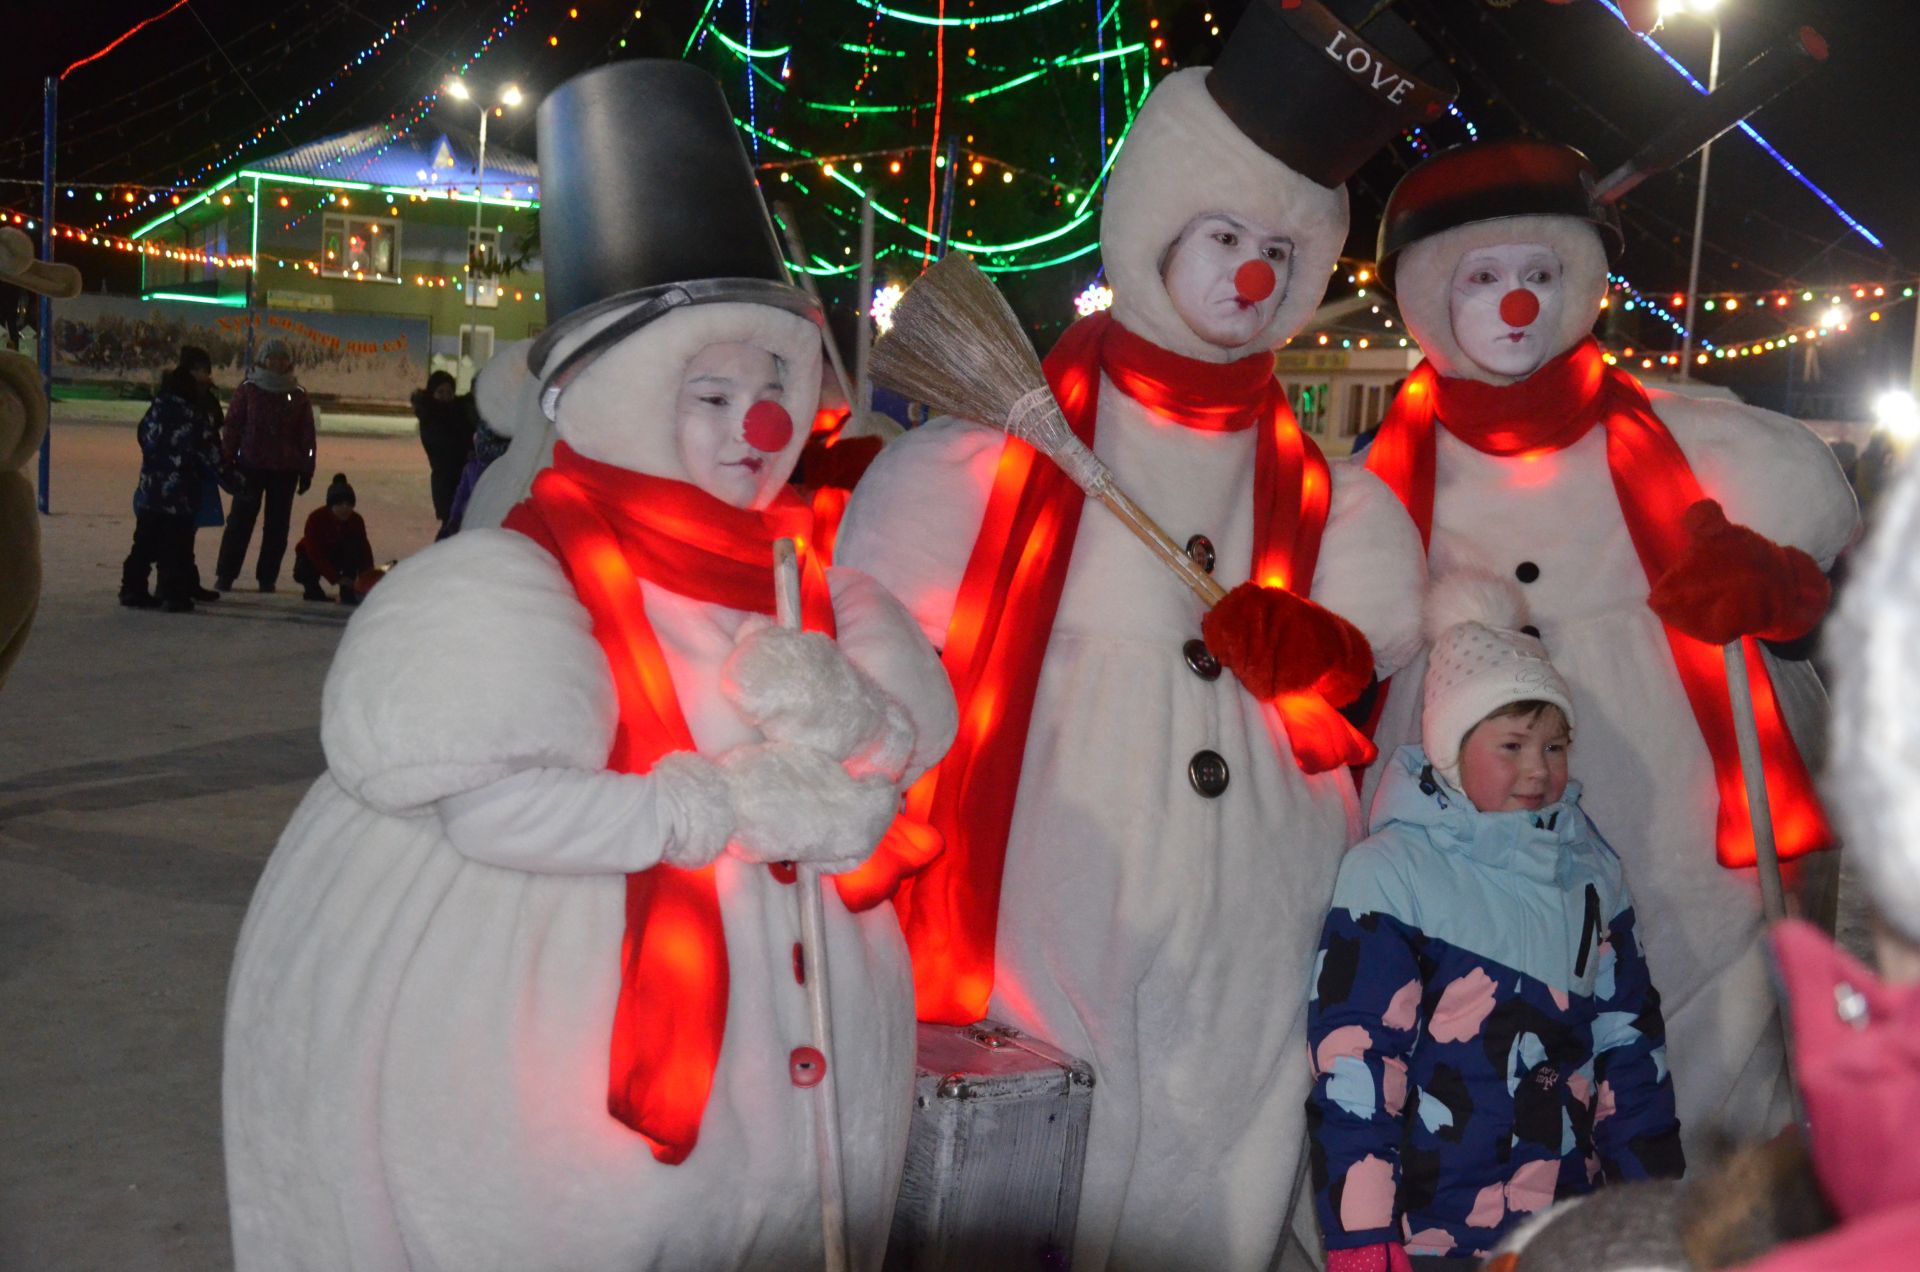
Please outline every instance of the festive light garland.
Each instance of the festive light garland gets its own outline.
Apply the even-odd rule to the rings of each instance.
[[[1783,155],[1745,119],[1734,125],[1751,139],[1786,172],[1812,193],[1850,228],[1876,247],[1885,250],[1884,242],[1844,209],[1829,195]],[[1698,93],[1705,95],[1709,92],[1685,66],[1664,49],[1650,34],[1634,31],[1627,17],[1613,0],[1599,0],[1600,4],[1673,69]]]

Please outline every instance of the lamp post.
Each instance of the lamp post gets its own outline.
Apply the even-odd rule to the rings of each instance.
[[[501,93],[497,105],[480,104],[480,118],[476,172],[476,185],[474,242],[469,254],[468,273],[466,288],[466,306],[471,309],[476,303],[477,277],[473,262],[474,253],[478,251],[482,237],[484,208],[483,197],[488,120],[495,110],[516,107],[524,98],[517,86],[509,85]],[[473,95],[462,79],[455,78],[446,83],[445,91],[457,101],[475,101]]]
[[[1704,220],[1708,187],[1711,142],[1700,150],[1700,168],[1693,228],[1683,334],[1683,348],[1679,368],[1679,378],[1682,383],[1689,381],[1693,362],[1693,334],[1695,321]],[[1711,46],[1707,84],[1709,95],[1716,89],[1721,52],[1722,25],[1712,15],[1720,0],[1661,0],[1661,18],[1689,12],[1707,22],[1711,30]]]

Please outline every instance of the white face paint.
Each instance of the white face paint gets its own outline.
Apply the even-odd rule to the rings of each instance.
[[[1450,318],[1455,339],[1468,357],[1485,371],[1504,376],[1526,377],[1557,352],[1551,345],[1560,328],[1565,299],[1562,261],[1552,248],[1538,243],[1498,244],[1465,253],[1454,271],[1450,291]]]
[[[805,435],[796,428],[789,441],[773,454],[759,450],[746,441],[745,418],[749,408],[762,401],[777,401],[784,389],[784,370],[776,356],[756,346],[740,343],[709,344],[689,361],[682,377],[675,408],[675,435],[678,452],[689,482],[739,509],[763,507],[790,473]]]
[[[1162,277],[1175,311],[1199,337],[1222,348],[1235,348],[1249,343],[1267,326],[1287,294],[1293,254],[1293,241],[1270,227],[1236,214],[1210,211],[1192,219],[1171,246],[1162,267]]]

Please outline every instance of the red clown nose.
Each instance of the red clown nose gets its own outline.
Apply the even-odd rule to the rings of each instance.
[[[1537,296],[1528,289],[1514,289],[1501,298],[1498,311],[1503,322],[1514,327],[1524,327],[1529,325],[1539,316],[1540,306]]]
[[[1272,267],[1263,260],[1254,259],[1244,263],[1235,271],[1234,282],[1239,298],[1244,301],[1256,303],[1265,299],[1274,291],[1277,280]]]
[[[793,437],[793,424],[790,414],[776,401],[770,399],[757,402],[748,409],[743,419],[743,435],[748,444],[760,452],[774,453],[783,450]]]

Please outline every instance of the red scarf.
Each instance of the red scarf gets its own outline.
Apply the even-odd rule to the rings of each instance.
[[[958,593],[942,657],[960,705],[959,734],[944,760],[908,793],[908,814],[931,824],[944,837],[947,853],[902,889],[896,901],[913,956],[920,1019],[965,1024],[985,1016],[992,987],[1001,876],[1037,684],[1072,553],[1085,496],[1058,467],[1025,443],[1009,440],[1002,453],[986,514]],[[1181,357],[1147,342],[1100,313],[1071,326],[1044,362],[1049,384],[1075,434],[1091,448],[1101,375],[1162,417],[1199,430],[1234,431],[1257,426],[1253,578],[1269,586],[1306,588],[1312,579],[1331,492],[1325,460],[1297,427],[1267,353],[1224,366]],[[1323,699],[1301,694],[1280,704],[1301,766],[1312,772],[1351,762],[1371,748]]]
[[[1452,435],[1483,452],[1504,457],[1565,448],[1597,425],[1606,429],[1608,465],[1622,513],[1650,587],[1687,548],[1681,514],[1705,494],[1680,448],[1652,408],[1644,389],[1634,377],[1606,363],[1591,338],[1544,365],[1526,380],[1507,387],[1441,377],[1424,361],[1403,385],[1367,455],[1368,466],[1394,489],[1420,528],[1424,542],[1431,539],[1435,483],[1435,420]],[[1664,634],[1714,767],[1718,795],[1717,860],[1729,869],[1754,865],[1755,850],[1721,650],[1667,626]],[[1806,767],[1780,713],[1765,661],[1752,638],[1745,638],[1748,670],[1779,854],[1784,861],[1833,846],[1834,841]]]
[[[558,560],[588,613],[615,683],[620,718],[607,767],[618,772],[646,773],[662,755],[695,749],[661,648],[646,615],[638,579],[702,602],[769,615],[775,612],[772,545],[788,536],[802,549],[802,609],[806,629],[834,634],[834,615],[819,553],[810,550],[811,514],[785,489],[766,511],[739,510],[687,483],[636,473],[586,458],[560,442],[551,468],[536,476],[529,499],[512,510],[502,524],[535,540]],[[657,1160],[675,1165],[693,1151],[717,1063],[726,1019],[730,972],[713,866],[688,871],[663,864],[627,876],[626,927],[621,956],[621,982],[612,1036],[608,1112],[647,1139]],[[867,865],[834,879],[848,908],[864,909],[891,895],[899,880],[939,848],[914,828],[897,827]],[[794,872],[774,869],[775,877],[791,883]]]

